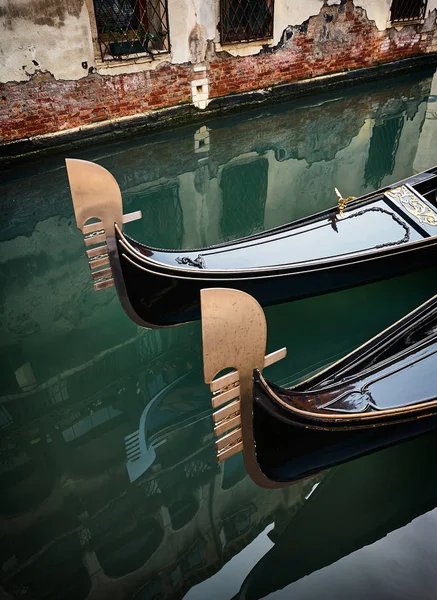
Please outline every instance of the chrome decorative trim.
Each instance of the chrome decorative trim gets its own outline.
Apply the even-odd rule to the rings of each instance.
[[[238,382],[238,372],[234,371],[223,376],[219,378],[213,380],[210,386],[211,392],[216,392],[226,387]],[[273,364],[286,357],[287,350],[284,346],[284,348],[280,349],[265,356],[263,369]]]
[[[106,253],[106,255],[99,255],[95,258],[89,261],[89,263],[90,269],[94,269],[98,268],[107,264],[109,264],[109,257]]]
[[[414,193],[404,185],[403,185],[385,192],[385,196],[392,201],[405,210],[419,221],[419,223],[424,223],[430,226],[437,226],[437,213]]]
[[[94,233],[88,235],[84,237],[84,243],[86,247],[103,243],[107,242],[106,241],[106,237],[105,233],[101,231],[96,231],[98,232]]]
[[[187,265],[188,265],[202,269],[206,268],[206,264],[204,258],[200,253],[195,259],[192,259],[188,257],[178,257],[175,259],[178,264]]]
[[[112,277],[112,269],[110,267],[96,271],[93,271],[91,274],[93,280],[101,280],[106,279]]]

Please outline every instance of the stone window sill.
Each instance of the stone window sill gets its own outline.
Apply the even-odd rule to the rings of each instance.
[[[216,43],[216,51],[223,51],[233,55],[240,55],[247,56],[258,53],[262,47],[266,45],[271,46],[273,45],[273,38],[267,38],[263,39],[247,42],[239,42],[222,44],[220,43]]]
[[[388,21],[387,24],[387,28],[400,27],[404,27],[414,25],[420,25],[424,24],[425,20],[426,19],[419,19],[418,17],[418,19],[402,21]]]
[[[147,56],[135,57],[135,58],[119,60],[116,59],[112,60],[108,60],[96,59],[96,67],[100,73],[107,71],[109,72],[115,69],[119,70],[125,68],[130,71],[130,68],[145,65],[149,65],[170,60],[171,56],[171,52],[166,52],[164,53],[154,54],[154,58]]]

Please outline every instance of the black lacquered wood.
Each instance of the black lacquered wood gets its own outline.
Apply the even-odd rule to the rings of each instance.
[[[434,297],[415,311],[332,367],[301,384],[289,389],[284,389],[265,381],[258,372],[254,372],[253,413],[253,428],[258,466],[270,481],[291,482],[352,459],[437,428],[437,297]]]

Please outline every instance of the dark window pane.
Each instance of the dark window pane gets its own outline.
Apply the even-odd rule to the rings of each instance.
[[[121,59],[139,55],[150,54],[169,51],[169,38],[167,0],[94,0],[94,4],[99,43],[103,60]]]
[[[223,169],[220,185],[222,189],[223,207],[221,222],[221,228],[225,241],[239,237],[246,236],[264,229],[264,218],[268,181],[268,159],[261,157],[246,163],[230,166]]]
[[[421,19],[425,16],[426,5],[427,1],[425,0],[393,0],[391,7],[391,22],[400,21],[405,21]]]
[[[220,7],[220,20],[221,42],[223,44],[269,38],[273,36],[273,16],[274,0],[221,0]]]
[[[382,123],[374,125],[372,136],[370,143],[369,152],[365,167],[365,181],[367,186],[373,186],[375,189],[380,187],[384,177],[392,174],[394,168],[396,155],[399,143],[399,140],[404,121],[403,117],[399,117],[386,120]]]

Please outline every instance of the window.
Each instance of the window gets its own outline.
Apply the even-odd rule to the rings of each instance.
[[[167,0],[94,0],[94,5],[98,39],[102,60],[119,60],[147,56],[169,51],[169,37]]]
[[[220,223],[222,239],[229,240],[250,235],[264,229],[265,206],[267,197],[269,164],[267,158],[259,157],[249,162],[227,166],[223,169],[220,184],[223,200],[223,209]]]
[[[376,189],[381,187],[384,177],[392,174],[395,166],[395,161],[404,121],[403,117],[396,117],[386,120],[381,123],[375,123],[370,142],[369,151],[365,167],[365,184]]]
[[[393,0],[391,7],[391,22],[405,22],[423,19],[425,15],[427,0]]]
[[[132,223],[128,233],[137,239],[145,238],[148,245],[160,248],[169,248],[180,249],[183,245],[183,213],[179,196],[179,188],[176,182],[170,181],[143,191],[130,192],[126,190],[125,194],[130,210],[142,210],[143,219]],[[144,230],[144,223],[148,224],[146,237]]]
[[[273,16],[274,0],[220,0],[220,25],[221,43],[224,44],[261,40],[273,37]]]

